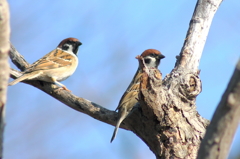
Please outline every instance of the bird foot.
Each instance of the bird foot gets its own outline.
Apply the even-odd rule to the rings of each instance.
[[[66,91],[70,92],[72,91],[68,89],[64,86],[63,86],[59,89],[67,90]]]

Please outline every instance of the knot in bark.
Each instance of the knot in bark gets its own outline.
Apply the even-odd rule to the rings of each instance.
[[[178,90],[179,90],[179,94],[182,99],[187,101],[191,103],[191,102],[195,101],[196,96],[201,93],[202,89],[202,86],[201,81],[198,75],[191,73],[185,73],[187,74],[182,74],[182,77],[180,79],[180,84]]]

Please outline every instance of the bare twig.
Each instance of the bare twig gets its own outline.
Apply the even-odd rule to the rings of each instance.
[[[208,128],[205,136],[201,144],[200,149],[198,155],[198,159],[208,159],[212,158],[219,159],[223,159],[227,158],[230,146],[231,146],[232,141],[240,120],[240,97],[239,99],[240,91],[240,59],[237,64],[236,68],[231,79],[225,92],[219,104],[211,122],[211,123]]]

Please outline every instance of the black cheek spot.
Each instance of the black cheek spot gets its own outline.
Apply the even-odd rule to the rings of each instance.
[[[151,62],[151,59],[144,59],[145,63],[148,64]]]

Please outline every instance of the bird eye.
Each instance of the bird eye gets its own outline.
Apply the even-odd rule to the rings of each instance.
[[[150,63],[151,59],[144,59],[145,63],[148,64]]]
[[[63,45],[62,49],[64,50],[68,50],[69,49],[69,45]]]
[[[154,56],[156,55],[152,53],[149,55]]]

